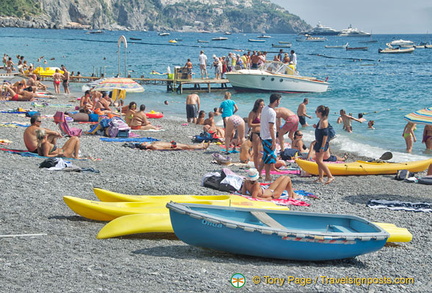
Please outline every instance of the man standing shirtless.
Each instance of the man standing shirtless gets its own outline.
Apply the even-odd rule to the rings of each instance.
[[[33,153],[38,153],[38,143],[36,135],[36,130],[41,129],[40,124],[41,126],[41,119],[40,115],[33,115],[30,120],[31,124],[24,132],[23,137],[27,150]],[[63,136],[58,132],[54,131],[44,128],[45,132],[48,136],[48,140],[51,144],[56,145],[57,139]]]
[[[308,98],[304,98],[303,102],[298,106],[297,113],[298,118],[299,116],[299,121],[303,128],[309,126],[306,121],[306,117],[310,119],[312,118],[311,116],[307,115],[306,105],[308,104]]]
[[[287,132],[291,142],[294,140],[294,134],[295,132],[298,128],[299,119],[297,115],[289,109],[282,107],[275,109],[276,113],[276,119],[277,119],[276,123],[278,135],[279,143],[280,143],[281,151],[285,150],[284,149],[284,136]],[[281,119],[285,120],[285,124],[281,125]]]
[[[190,123],[196,123],[198,112],[200,109],[200,100],[199,96],[195,93],[188,95],[186,99],[186,107],[187,121]]]

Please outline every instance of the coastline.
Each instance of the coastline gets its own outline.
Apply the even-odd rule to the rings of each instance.
[[[3,247],[1,252],[3,288],[9,292],[23,291],[28,292],[127,292],[132,290],[140,292],[156,291],[161,292],[218,292],[232,290],[228,280],[234,273],[242,273],[247,279],[245,287],[248,291],[298,291],[331,292],[374,291],[425,292],[429,290],[431,254],[429,245],[431,214],[368,208],[366,204],[369,199],[379,199],[418,202],[430,202],[430,187],[426,185],[412,184],[394,180],[394,175],[362,176],[339,176],[331,185],[313,184],[313,178],[292,176],[294,188],[308,191],[318,196],[320,200],[309,199],[310,207],[290,206],[290,210],[329,213],[353,214],[375,222],[384,222],[407,228],[414,235],[410,243],[391,243],[376,252],[341,261],[315,262],[300,262],[265,259],[234,255],[188,246],[170,234],[156,235],[140,235],[98,241],[95,236],[105,223],[88,220],[78,216],[66,206],[61,197],[67,195],[96,200],[92,188],[96,187],[127,194],[227,194],[200,186],[201,178],[205,173],[221,170],[222,166],[211,163],[211,153],[223,150],[217,144],[204,151],[184,151],[168,152],[146,151],[122,147],[122,143],[102,142],[99,136],[83,135],[81,139],[81,154],[102,159],[98,161],[71,161],[76,166],[96,169],[101,173],[49,171],[38,168],[44,158],[26,157],[0,151],[1,179],[3,188],[0,218],[3,235],[41,233],[46,235],[30,237],[13,237],[1,238]],[[201,133],[201,127],[194,125],[182,126],[183,121],[164,119],[151,121],[164,127],[165,131],[138,133],[165,141],[175,140],[180,143],[191,143],[191,136]],[[415,279],[415,284],[395,284],[347,285],[323,283],[321,276],[332,278],[356,277],[361,278],[384,278],[410,277]],[[304,286],[292,283],[281,286],[265,283],[253,284],[252,276],[313,278],[320,280],[314,284]],[[23,127],[0,127],[0,138],[13,141],[6,148],[25,149],[22,138]],[[11,114],[0,114],[1,122],[29,123],[29,118]],[[1,102],[0,109],[31,108],[31,102]],[[71,108],[47,107],[36,108],[44,115],[52,115],[57,111],[65,111]],[[58,104],[70,104],[75,98],[60,95],[47,103]],[[42,128],[59,129],[50,118],[43,118]],[[87,130],[89,125],[70,122],[70,126]],[[233,165],[232,171],[243,175],[245,170]],[[66,139],[59,140],[59,145],[63,145]],[[351,154],[350,161],[358,158]],[[239,155],[233,155],[235,161]]]

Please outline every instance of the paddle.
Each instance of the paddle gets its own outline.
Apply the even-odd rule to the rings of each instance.
[[[380,160],[389,160],[393,158],[393,154],[390,152],[387,152],[383,153],[379,159]]]

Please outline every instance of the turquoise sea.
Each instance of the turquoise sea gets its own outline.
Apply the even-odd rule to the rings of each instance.
[[[259,34],[230,34],[227,41],[211,41],[213,37],[223,36],[223,34],[191,33],[182,33],[172,32],[170,36],[164,37],[158,36],[156,32],[120,31],[107,31],[102,34],[88,34],[81,30],[56,30],[0,28],[1,43],[0,52],[11,56],[24,55],[26,60],[36,66],[59,66],[64,63],[70,71],[80,71],[83,76],[103,73],[107,76],[115,76],[119,69],[123,77],[125,70],[134,77],[158,77],[149,73],[154,70],[165,74],[168,66],[173,70],[175,66],[183,66],[189,58],[197,65],[199,52],[203,49],[210,61],[213,55],[224,56],[231,52],[242,54],[245,50],[260,50],[269,52],[268,59],[272,58],[280,50],[270,45],[279,41],[291,41],[298,57],[298,69],[301,75],[328,79],[330,86],[329,92],[317,94],[284,94],[281,105],[296,111],[297,107],[306,96],[310,99],[308,113],[313,116],[316,106],[323,104],[331,109],[330,121],[336,129],[338,137],[331,143],[341,149],[372,157],[379,157],[384,151],[392,151],[396,160],[413,160],[432,156],[423,153],[425,146],[421,143],[423,126],[419,124],[416,133],[418,141],[414,145],[413,154],[406,154],[402,131],[406,123],[402,116],[413,111],[432,106],[432,49],[417,49],[411,54],[378,54],[378,48],[384,48],[386,43],[396,39],[410,40],[416,43],[431,41],[432,35],[375,35],[371,37],[376,43],[359,43],[370,38],[340,37],[332,36],[325,42],[296,42],[296,35],[275,34],[264,43],[249,43],[248,38],[256,38]],[[128,94],[126,102],[134,101],[146,104],[148,110],[163,111],[166,116],[185,120],[185,94],[167,93],[165,86],[146,85],[144,93]],[[365,123],[361,124],[353,121],[354,133],[345,133],[336,122],[340,108],[355,116],[359,113],[366,113],[364,117],[369,120],[375,120],[375,130],[368,130]],[[239,115],[247,116],[257,98],[262,98],[268,102],[269,93],[237,93],[232,90],[234,100],[239,104]],[[223,99],[223,92],[200,94],[203,109],[207,112],[218,106]],[[325,49],[324,45],[342,45],[348,42],[352,47],[367,46],[369,51],[348,51],[341,49]],[[119,52],[117,42],[122,34],[128,39],[128,48]],[[313,128],[304,129],[306,142],[312,140]],[[73,91],[80,95],[82,84],[74,84]],[[176,44],[169,43],[169,39],[183,39]],[[48,64],[36,61],[42,55]],[[307,122],[311,125],[317,121],[315,117]],[[210,41],[209,43],[198,43],[197,39]],[[132,42],[129,37],[142,39]],[[199,76],[198,65],[195,73]],[[166,99],[170,104],[164,105]],[[208,71],[213,75],[211,67]]]

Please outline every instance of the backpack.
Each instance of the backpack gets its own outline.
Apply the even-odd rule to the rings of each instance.
[[[328,125],[328,132],[329,134],[328,141],[330,141],[334,139],[336,135],[336,133],[334,129],[330,123]]]
[[[297,149],[285,148],[284,151],[280,152],[280,156],[282,160],[289,160],[293,159],[297,154],[298,156],[298,151]]]
[[[409,178],[414,176],[414,173],[413,173],[408,170],[404,169],[405,170],[398,170],[396,175],[395,178],[397,180],[405,180]]]
[[[110,137],[129,137],[129,133],[131,128],[127,125],[125,121],[118,117],[114,117],[112,118],[111,118],[109,123],[108,132]]]

